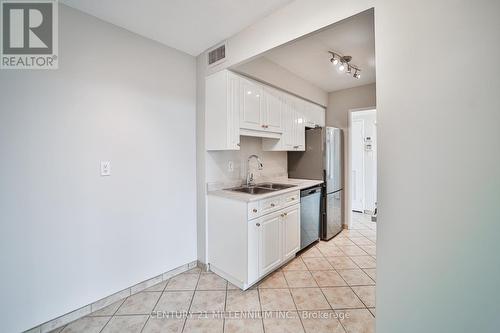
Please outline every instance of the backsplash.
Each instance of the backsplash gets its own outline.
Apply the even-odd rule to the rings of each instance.
[[[246,181],[248,157],[253,154],[258,155],[263,165],[263,170],[258,170],[256,160],[252,159],[249,166],[254,174],[254,180],[257,182],[271,179],[287,177],[287,152],[268,152],[262,150],[262,138],[241,136],[240,143],[241,147],[239,151],[211,151],[206,153],[206,173],[207,189],[213,190],[225,187],[238,185]],[[233,171],[229,171],[229,164],[231,161],[233,165]]]

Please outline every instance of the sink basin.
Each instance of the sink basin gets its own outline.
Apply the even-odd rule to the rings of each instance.
[[[233,191],[246,193],[251,194],[263,194],[275,191],[278,189],[272,189],[260,187],[253,186],[251,187],[242,186],[244,187],[241,187],[231,188],[227,190]]]
[[[298,185],[281,184],[277,183],[262,183],[252,186],[244,186],[232,188],[231,188],[227,190],[233,191],[240,192],[257,195],[258,194],[263,194],[288,188],[293,187]]]
[[[263,183],[261,184],[257,184],[256,187],[264,188],[269,189],[278,190],[285,189],[297,186],[297,185],[284,184],[274,183]]]

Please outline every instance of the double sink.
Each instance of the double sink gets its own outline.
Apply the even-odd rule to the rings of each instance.
[[[275,183],[260,183],[262,184],[258,184],[249,186],[243,186],[232,188],[226,189],[230,191],[241,192],[255,195],[268,193],[285,189],[297,186],[298,185],[294,185]]]

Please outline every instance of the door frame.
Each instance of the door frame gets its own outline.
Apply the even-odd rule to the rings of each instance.
[[[344,151],[348,153],[344,157],[345,170],[347,170],[347,176],[345,176],[346,183],[345,190],[345,214],[346,222],[347,229],[351,229],[352,225],[352,209],[351,194],[353,190],[352,169],[352,154],[351,150],[352,134],[352,119],[353,113],[363,111],[377,110],[376,105],[371,107],[358,108],[348,109],[348,116],[347,139],[345,142]]]

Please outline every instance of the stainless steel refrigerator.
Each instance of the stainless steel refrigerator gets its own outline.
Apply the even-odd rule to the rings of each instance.
[[[341,129],[332,127],[317,128],[307,129],[305,141],[306,149],[302,152],[288,152],[288,174],[290,178],[309,179],[315,179],[324,181],[322,193],[321,208],[321,212],[322,216],[320,230],[320,238],[324,240],[330,239],[336,235],[342,230],[344,222],[343,199],[344,195],[343,180],[343,133]]]

